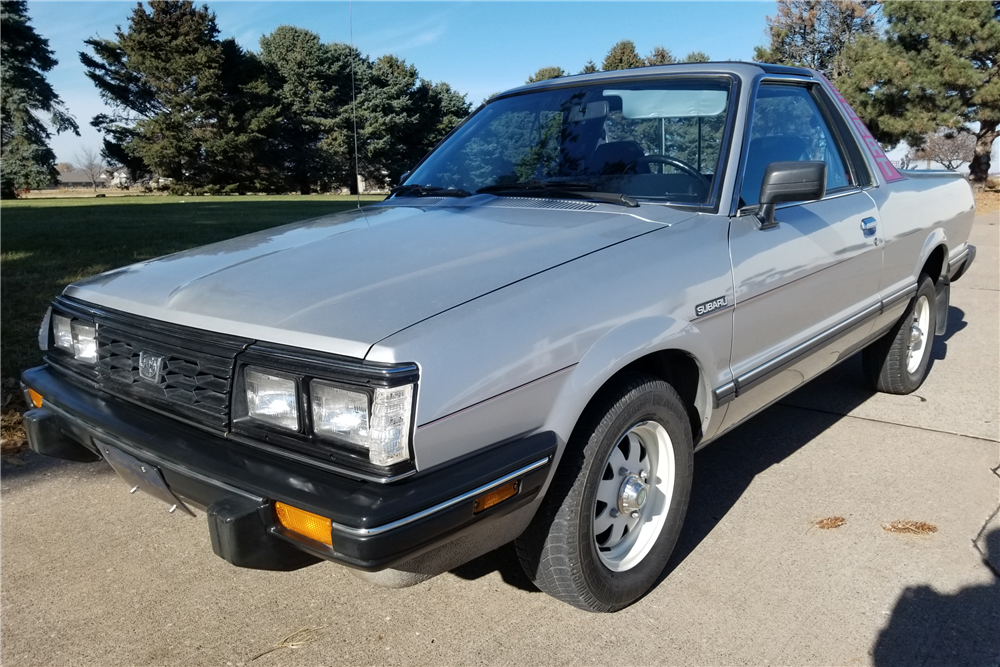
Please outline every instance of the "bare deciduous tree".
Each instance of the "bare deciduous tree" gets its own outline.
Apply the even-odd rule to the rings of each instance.
[[[939,163],[947,169],[954,171],[958,169],[963,165],[972,161],[976,145],[976,136],[965,132],[947,131],[940,131],[926,137],[924,145],[914,152],[915,159]]]
[[[103,162],[101,152],[91,147],[85,147],[79,151],[74,155],[74,159],[77,169],[85,174],[96,192],[99,186],[105,184],[105,180],[100,178],[106,174],[107,169]]]

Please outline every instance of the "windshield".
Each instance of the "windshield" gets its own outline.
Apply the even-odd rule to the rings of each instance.
[[[520,191],[536,196],[551,191],[550,197],[571,189],[696,205],[709,203],[718,169],[728,115],[731,81],[720,78],[684,78],[583,85],[516,95],[491,102],[470,119],[420,164],[397,191],[397,196],[418,196],[444,190],[462,193]]]

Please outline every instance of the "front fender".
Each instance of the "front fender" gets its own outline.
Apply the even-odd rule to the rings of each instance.
[[[558,433],[563,441],[567,441],[587,405],[599,390],[615,375],[633,363],[653,353],[670,350],[678,350],[690,356],[698,366],[699,374],[696,406],[702,418],[702,429],[707,435],[709,426],[713,421],[713,410],[711,402],[711,373],[705,370],[722,368],[728,373],[728,357],[720,360],[710,346],[711,336],[691,322],[665,316],[649,316],[624,323],[611,329],[587,350],[560,390],[545,427]],[[713,319],[731,319],[731,314],[724,313]]]

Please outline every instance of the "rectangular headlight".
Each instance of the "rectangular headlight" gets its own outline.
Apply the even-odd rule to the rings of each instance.
[[[369,396],[363,392],[352,391],[326,383],[314,380],[310,388],[313,418],[313,429],[316,434],[337,437],[356,445],[367,447],[369,434]]]
[[[52,314],[51,323],[55,347],[72,353],[77,360],[92,363],[97,362],[97,325],[91,322],[73,318],[58,314]]]
[[[74,351],[73,338],[71,326],[71,318],[61,315],[53,314],[51,318],[55,346],[68,352],[73,353]]]
[[[71,327],[73,342],[73,349],[76,359],[90,363],[95,363],[97,360],[97,329],[96,325],[77,320],[75,320],[71,323]]]
[[[298,413],[297,390],[295,381],[273,375],[251,368],[246,368],[245,373],[246,399],[249,416],[261,421],[294,431],[298,431]]]
[[[310,386],[312,401],[313,427],[315,434],[323,436],[331,436],[368,449],[370,462],[376,465],[385,466],[409,460],[409,442],[413,393],[413,384],[392,388],[375,388],[370,407],[368,393],[353,391],[323,382],[313,380]]]

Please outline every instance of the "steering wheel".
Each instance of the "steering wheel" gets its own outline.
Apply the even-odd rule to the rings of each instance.
[[[674,167],[699,180],[707,189],[711,189],[711,180],[701,173],[697,168],[682,160],[671,156],[655,155],[649,155],[637,159],[625,167],[622,174],[634,173],[637,166],[642,164],[647,165],[655,163],[668,165]]]

